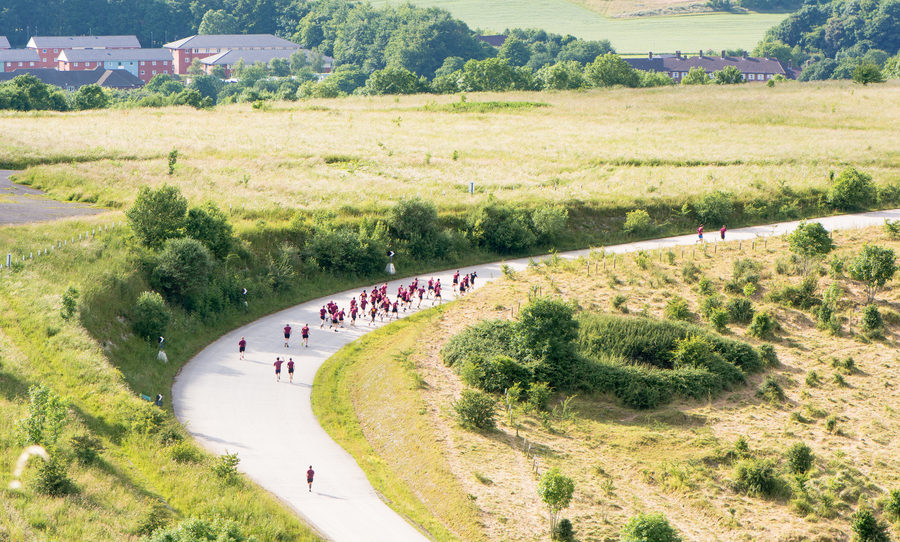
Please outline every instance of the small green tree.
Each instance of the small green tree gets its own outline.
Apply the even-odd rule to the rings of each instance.
[[[78,289],[73,286],[69,286],[63,294],[61,298],[61,303],[62,307],[60,313],[61,317],[66,320],[72,318],[75,314],[77,310],[77,302],[79,295]]]
[[[874,202],[877,196],[877,191],[872,182],[872,177],[851,167],[847,167],[836,177],[829,188],[827,200],[830,206],[840,210],[851,210],[862,209]]]
[[[163,250],[158,256],[156,265],[151,274],[151,284],[168,299],[180,304],[189,310],[198,308],[200,300],[206,292],[213,266],[213,259],[208,249],[199,241],[190,238],[168,239]]]
[[[626,212],[626,219],[623,228],[624,233],[641,235],[649,233],[653,231],[654,225],[651,217],[647,211],[642,209]]]
[[[575,489],[574,481],[570,478],[562,474],[556,466],[545,472],[540,479],[538,489],[538,493],[543,501],[548,507],[551,517],[550,531],[551,535],[555,533],[559,512],[569,506]]]
[[[639,514],[630,519],[628,523],[624,526],[621,535],[621,542],[681,542],[682,539],[677,532],[669,523],[666,517],[661,514]]]
[[[805,274],[808,270],[811,262],[822,259],[834,248],[834,244],[827,231],[819,222],[804,222],[800,223],[796,229],[788,236],[790,250],[799,256],[801,260],[801,273]]]
[[[368,95],[388,95],[413,94],[424,91],[427,85],[422,81],[413,73],[402,67],[389,66],[383,69],[374,71],[368,78],[364,87],[364,93]]]
[[[788,449],[787,454],[788,464],[792,473],[797,474],[805,474],[812,466],[814,456],[810,447],[801,442],[797,442]]]
[[[859,542],[890,542],[890,537],[885,524],[877,519],[873,511],[868,508],[861,508],[851,516],[851,527],[854,534],[854,541]]]
[[[727,66],[722,69],[713,73],[713,79],[715,83],[720,85],[731,84],[736,84],[743,83],[744,81],[742,73],[736,66]]]
[[[709,75],[704,68],[698,67],[691,67],[687,75],[681,79],[681,85],[703,85],[710,84],[712,81]]]
[[[171,315],[162,297],[158,292],[146,291],[141,293],[136,302],[132,311],[132,328],[136,335],[146,339],[155,338],[164,335],[171,319]]]
[[[185,219],[185,232],[188,236],[201,242],[218,258],[223,259],[227,256],[234,244],[233,229],[225,214],[214,203],[208,203],[201,207],[194,207],[189,210]]]
[[[885,81],[885,78],[880,67],[873,63],[865,62],[860,64],[854,69],[852,77],[853,81],[865,85],[872,83],[881,83]]]
[[[548,298],[537,298],[524,307],[520,313],[518,330],[522,346],[529,358],[540,363],[535,369],[535,378],[539,381],[547,381],[552,386],[560,387],[571,374],[570,366],[574,358],[574,344],[578,331],[578,323],[574,317],[574,308],[569,304],[562,301]]]
[[[172,149],[168,155],[167,159],[168,171],[169,176],[174,174],[176,162],[177,164],[178,153],[177,149]]]
[[[489,395],[476,390],[467,389],[463,391],[459,400],[453,403],[453,407],[457,414],[460,424],[464,427],[476,429],[484,431],[492,430],[495,426],[496,406],[496,401]]]
[[[893,278],[897,270],[896,257],[893,249],[866,244],[850,264],[848,271],[852,278],[864,284],[867,297],[867,304],[873,303],[878,290]]]
[[[256,542],[257,538],[244,535],[239,524],[231,520],[221,518],[207,519],[194,518],[183,521],[175,526],[159,528],[153,531],[147,542]]]
[[[103,109],[107,107],[109,103],[108,97],[100,86],[96,84],[89,84],[81,87],[76,91],[73,97],[73,108],[79,110]]]
[[[159,248],[167,239],[178,237],[182,234],[187,210],[187,201],[181,193],[179,189],[173,186],[166,185],[156,190],[145,186],[141,187],[133,205],[126,212],[126,216],[132,229],[141,244],[153,248]]]
[[[640,77],[636,70],[627,62],[619,56],[612,53],[608,53],[601,56],[596,57],[592,63],[587,65],[585,69],[585,76],[594,86],[601,87],[606,87],[619,85],[627,87],[637,87],[640,83]]]
[[[36,444],[51,448],[55,447],[57,441],[67,421],[68,415],[68,406],[62,398],[43,384],[33,385],[29,388],[29,415],[17,423],[21,444]]]

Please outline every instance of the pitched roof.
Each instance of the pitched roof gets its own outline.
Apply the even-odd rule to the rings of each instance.
[[[172,50],[162,48],[152,49],[147,49],[87,49],[65,50],[60,53],[56,60],[74,62],[97,62],[104,61],[108,62],[123,61],[151,61],[156,60],[173,61]]]
[[[507,39],[507,35],[481,35],[476,38],[494,47],[499,47],[503,45]]]
[[[667,57],[637,58],[624,58],[633,68],[646,71],[670,72],[675,71],[687,72],[693,67],[700,67],[705,69],[707,73],[718,71],[727,66],[734,66],[743,73],[779,74],[790,77],[793,73],[776,59],[747,57],[707,56],[684,57],[665,56]]]
[[[122,69],[107,70],[100,68],[94,70],[74,71],[59,71],[48,68],[38,68],[36,69],[19,69],[9,72],[0,72],[0,82],[8,81],[19,75],[32,74],[46,84],[50,84],[67,89],[76,89],[89,84],[98,84],[106,88],[127,89],[139,88],[143,86],[143,81],[126,70]]]
[[[2,49],[0,52],[0,62],[17,62],[19,61],[24,62],[26,61],[39,62],[40,58],[36,50],[29,49]]]
[[[141,48],[140,44],[136,36],[132,35],[120,35],[116,36],[33,36],[28,42],[27,47],[32,48],[49,48],[68,49],[91,48]]]
[[[8,49],[10,48],[10,44],[6,36],[0,36],[0,49]]]
[[[165,44],[164,47],[171,49],[197,49],[202,48],[235,49],[264,48],[262,47],[285,49],[299,49],[300,45],[271,34],[219,34],[215,35],[195,35]]]
[[[292,54],[299,51],[305,52],[308,60],[312,58],[313,52],[307,49],[297,49],[295,50],[283,49],[277,50],[227,50],[212,56],[207,57],[200,59],[201,63],[208,65],[217,65],[228,66],[236,64],[241,60],[246,64],[253,64],[259,62],[268,63],[273,59],[277,58],[284,59],[289,59]],[[331,66],[334,58],[323,55],[323,61],[325,66]]]

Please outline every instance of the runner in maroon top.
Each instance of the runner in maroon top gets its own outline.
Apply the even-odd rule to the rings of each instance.
[[[370,315],[371,319],[369,325],[371,326],[374,322],[377,315],[377,307],[374,303],[371,307],[370,311]]]
[[[308,324],[305,324],[303,328],[301,330],[302,344],[306,347],[308,347],[309,337],[309,332],[310,330]]]
[[[703,231],[704,227],[702,223],[697,229],[698,238],[698,242],[702,243],[703,239]]]
[[[244,358],[247,341],[242,336],[238,344],[239,348],[240,359],[243,360]]]
[[[320,317],[321,323],[320,328],[324,328],[324,324],[326,319],[326,315],[327,311],[324,305],[323,306],[320,310]]]
[[[310,466],[306,474],[307,474],[307,481],[309,489],[309,492],[311,492],[311,488],[314,478],[315,473],[311,465]]]
[[[342,328],[344,327],[343,323],[344,323],[345,312],[343,309],[339,310],[337,314],[339,322],[340,327]]]
[[[275,362],[273,364],[275,368],[275,377],[277,382],[280,381],[281,367],[284,362],[280,357],[277,357]]]
[[[358,310],[356,306],[354,305],[350,310],[351,325],[355,327],[356,317],[357,319]]]
[[[721,240],[725,240],[725,235],[727,230],[725,225],[723,224],[722,228],[720,230],[720,234]]]
[[[292,329],[290,325],[291,324],[286,324],[283,330],[285,342],[284,343],[284,347],[289,347],[289,342],[291,334]]]
[[[460,274],[458,269],[454,274],[453,277],[452,282],[453,290],[456,291],[459,284],[459,276]]]
[[[440,301],[442,304],[441,286],[440,287],[439,281],[435,286],[434,290],[435,292],[435,296],[432,305],[434,305],[434,302],[438,300],[439,298],[441,301]]]

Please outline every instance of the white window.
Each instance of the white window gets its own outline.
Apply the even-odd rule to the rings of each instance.
[[[687,76],[688,72],[681,72],[681,77],[683,77]]]
[[[755,74],[748,74],[748,80],[755,80]]]
[[[155,66],[156,66],[156,61],[154,61],[156,60],[152,61],[152,65]]]
[[[54,49],[54,53],[58,53],[59,51],[58,49]]]
[[[154,75],[158,73],[157,72],[156,70],[152,70],[152,74]]]
[[[29,64],[29,66],[33,67],[35,63],[32,61],[30,61]]]
[[[22,62],[20,62],[18,63],[19,67],[23,67],[24,65],[24,63]]]
[[[141,70],[140,73],[141,75],[145,75],[145,71],[143,70]]]
[[[78,62],[74,62],[74,67],[78,67],[79,63]]]
[[[43,54],[44,53],[47,53],[47,49],[42,49]]]

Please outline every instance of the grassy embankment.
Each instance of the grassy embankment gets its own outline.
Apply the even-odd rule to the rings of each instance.
[[[648,207],[665,232],[684,230],[693,219],[680,217],[681,204],[715,188],[731,190],[735,204],[734,223],[759,222],[775,217],[826,212],[819,200],[829,170],[849,162],[873,174],[881,186],[897,179],[896,94],[890,86],[857,89],[841,83],[818,86],[796,86],[537,94],[477,97],[548,102],[550,106],[461,114],[424,107],[432,102],[451,103],[451,97],[358,98],[279,106],[262,112],[234,106],[207,113],[177,109],[55,114],[1,114],[0,160],[6,168],[36,164],[21,177],[61,199],[95,201],[114,209],[128,207],[140,185],[176,184],[195,205],[210,200],[232,210],[230,217],[246,247],[262,263],[291,234],[294,217],[311,216],[347,222],[386,215],[385,196],[420,194],[435,201],[446,223],[455,225],[468,209],[492,197],[533,208],[552,201],[570,207],[571,227],[560,248],[621,240],[620,226],[625,210]],[[124,228],[0,274],[6,421],[22,416],[26,385],[42,380],[73,402],[73,423],[62,443],[78,431],[90,431],[105,442],[104,464],[115,474],[103,480],[97,468],[72,467],[80,495],[51,500],[31,494],[7,494],[4,520],[14,540],[44,536],[71,539],[127,538],[183,516],[221,514],[233,518],[263,540],[308,536],[302,525],[251,484],[228,485],[210,474],[211,459],[195,452],[187,463],[175,462],[171,435],[185,436],[170,414],[155,416],[134,396],[168,390],[177,369],[209,340],[264,313],[369,279],[308,275],[287,293],[254,298],[248,312],[226,311],[204,321],[178,311],[168,335],[170,364],[162,367],[153,360],[155,348],[129,333],[130,302],[148,285]],[[0,252],[27,253],[123,215],[117,213],[44,225],[0,228]],[[81,319],[64,322],[57,317],[60,296],[70,283],[81,291]],[[17,452],[12,434],[5,430],[2,468],[10,467]],[[166,175],[165,155],[175,146],[181,152],[175,176]],[[455,262],[400,262],[403,271],[449,266]],[[456,257],[469,263],[497,257],[474,249]],[[738,100],[756,113],[752,118],[728,105]],[[743,205],[755,200],[773,203],[750,212]],[[464,193],[469,180],[477,182],[475,196]]]
[[[528,0],[494,0],[488,7],[476,0],[421,0],[415,3],[421,7],[438,7],[449,11],[472,27],[482,29],[487,33],[500,33],[509,28],[539,28],[564,35],[570,34],[585,39],[608,39],[618,51],[629,53],[652,51],[696,51],[712,48],[744,48],[750,51],[763,36],[766,30],[781,21],[787,15],[766,13],[708,13],[678,16],[665,16],[694,12],[705,9],[704,2],[671,0]],[[397,3],[393,0],[375,0],[374,5]]]
[[[537,477],[533,470],[558,466],[577,483],[573,506],[562,515],[573,520],[579,540],[609,540],[636,512],[662,512],[690,540],[730,540],[849,539],[849,516],[864,503],[879,509],[887,491],[900,488],[900,463],[895,453],[900,429],[896,415],[898,366],[895,351],[900,331],[900,297],[895,279],[877,298],[887,326],[882,339],[863,336],[860,316],[866,297],[859,284],[842,275],[819,277],[817,297],[833,282],[846,292],[839,305],[840,333],[834,336],[816,328],[816,315],[772,300],[771,294],[802,279],[789,272],[787,242],[779,238],[755,244],[731,242],[705,251],[649,255],[649,262],[621,256],[615,269],[594,255],[589,276],[584,275],[588,261],[550,263],[490,284],[465,299],[411,321],[390,326],[345,349],[325,364],[317,376],[314,409],[333,414],[322,418],[324,427],[360,460],[376,487],[415,494],[436,521],[443,521],[461,540],[473,537],[450,515],[454,510],[430,495],[467,495],[477,510],[483,538],[532,541],[546,526],[546,510],[536,493]],[[727,299],[746,296],[723,293],[724,283],[732,277],[733,262],[746,258],[761,263],[759,286],[749,298],[757,311],[769,310],[782,328],[771,342],[779,356],[780,366],[750,377],[748,385],[705,401],[680,400],[655,410],[637,411],[624,407],[612,395],[577,396],[564,408],[565,395],[555,398],[548,413],[515,409],[518,430],[500,413],[496,432],[474,433],[457,427],[451,404],[463,387],[457,375],[443,364],[438,351],[451,335],[485,318],[509,318],[513,309],[526,301],[531,287],[576,302],[582,310],[646,315],[661,319],[665,305],[676,295],[687,300],[694,322],[709,326],[699,314],[702,298],[698,278],[710,279],[710,293]],[[782,487],[770,498],[749,496],[735,489],[735,466],[743,459],[773,461]],[[876,228],[835,233],[836,258],[847,260],[867,241],[900,250],[900,243]],[[815,459],[801,487],[787,469],[786,450],[797,441],[811,446]],[[761,381],[773,376],[785,390],[785,400],[770,402],[756,393]],[[749,336],[745,325],[730,324],[725,335],[758,344],[765,343]],[[381,424],[386,413],[410,420],[403,424]],[[373,356],[367,346],[383,349],[383,356]],[[696,265],[696,278],[682,270]],[[735,446],[743,436],[750,450]]]

